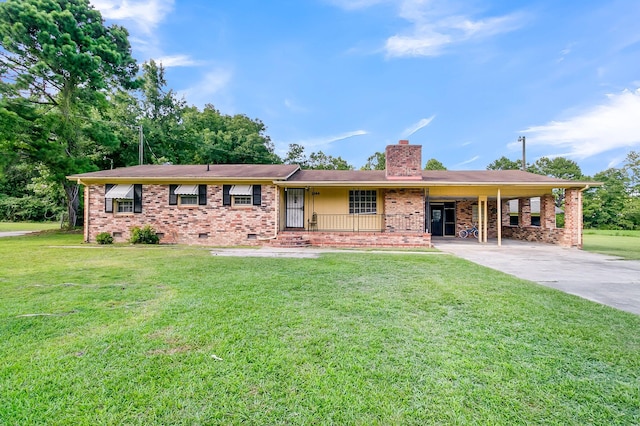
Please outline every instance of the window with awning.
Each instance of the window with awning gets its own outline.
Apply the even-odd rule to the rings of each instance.
[[[261,185],[223,185],[223,205],[228,206],[260,206],[262,202]]]
[[[251,196],[252,194],[252,185],[232,185],[229,191],[229,194],[233,196]]]
[[[198,186],[200,185],[178,185],[175,190],[174,193],[177,195],[198,195]]]
[[[105,184],[105,213],[142,213],[142,184]]]
[[[205,205],[207,204],[207,185],[189,184],[181,184],[179,185],[169,185],[169,205],[182,205],[186,206]]]
[[[110,199],[129,199],[133,200],[134,196],[134,185],[125,185],[119,184],[111,187],[105,194],[105,198]]]

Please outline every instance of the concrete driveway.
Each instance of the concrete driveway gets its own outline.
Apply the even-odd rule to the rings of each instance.
[[[640,315],[640,261],[621,260],[620,258],[550,245],[504,240],[502,247],[498,247],[496,241],[481,245],[474,241],[463,241],[459,239],[443,239],[432,241],[437,249],[494,269],[603,304]]]

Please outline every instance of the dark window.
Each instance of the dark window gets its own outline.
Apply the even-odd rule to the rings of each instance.
[[[133,213],[141,213],[142,211],[142,185],[140,184],[135,184],[134,187]]]
[[[232,205],[231,204],[231,198],[230,193],[231,185],[223,185],[223,205],[228,206]]]
[[[111,198],[105,198],[105,212],[108,213],[112,213],[113,211],[113,199]],[[115,185],[113,184],[106,184],[105,187],[105,194]]]
[[[198,204],[201,205],[206,205],[207,203],[207,185],[198,185]]]
[[[176,194],[175,195],[175,191],[178,185],[169,185],[169,205],[177,205],[178,203],[178,198]]]
[[[261,185],[253,185],[253,205],[259,206],[260,204],[261,206]]]

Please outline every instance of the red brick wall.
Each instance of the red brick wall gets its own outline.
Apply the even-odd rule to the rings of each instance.
[[[517,240],[542,243],[556,244],[564,246],[564,238],[565,230],[561,228],[546,229],[535,226],[522,227],[512,226],[504,226],[502,231],[503,237]]]
[[[478,205],[477,200],[463,200],[456,203],[456,236],[462,229],[470,228],[474,225],[480,227],[480,224],[473,222],[473,205]],[[488,214],[488,238],[497,238],[497,200],[488,200],[487,206]]]
[[[421,166],[422,156],[422,147],[419,145],[409,145],[407,141],[401,141],[396,145],[390,145],[386,147],[385,157],[386,159],[386,175],[387,179],[391,179],[418,180],[422,179],[422,170]]]
[[[416,231],[423,232],[425,219],[424,214],[424,190],[419,188],[411,189],[388,189],[382,191],[384,200],[384,212],[387,216],[385,225],[385,229],[389,232]]]
[[[178,243],[212,245],[261,245],[261,238],[273,237],[277,229],[277,209],[276,188],[272,185],[262,185],[262,206],[233,207],[222,205],[222,185],[207,185],[207,205],[183,207],[168,204],[168,185],[143,185],[142,213],[124,215],[104,212],[105,185],[92,185],[85,189],[85,240],[93,243],[97,234],[103,232],[122,233],[115,238],[116,242],[123,242],[130,239],[130,227],[150,225],[159,233],[164,234],[161,238],[161,243]]]
[[[329,247],[352,247],[356,248],[379,247],[431,248],[431,234],[421,233],[395,233],[389,232],[385,233],[363,232],[350,233],[346,232],[342,233],[338,232],[313,232],[304,235],[304,238],[309,240],[312,246]]]

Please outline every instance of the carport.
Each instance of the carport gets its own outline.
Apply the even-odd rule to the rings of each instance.
[[[582,247],[582,192],[597,183],[591,182],[575,182],[515,171],[517,173],[493,175],[486,172],[469,171],[471,172],[455,172],[450,182],[442,181],[435,183],[429,182],[426,201],[427,227],[434,237],[456,237],[461,230],[477,226],[479,233],[478,243],[488,243],[490,239],[495,239],[497,245],[501,246],[504,239],[509,239],[556,244],[571,247]],[[564,210],[565,214],[565,224],[563,228],[556,227],[556,211],[554,191],[563,190],[565,198]],[[539,198],[540,202],[539,207],[540,223],[532,224],[531,198]],[[517,224],[510,223],[509,200],[518,200]],[[468,175],[468,181],[460,182],[462,176],[456,176],[455,173]],[[495,176],[496,180],[490,181]]]

